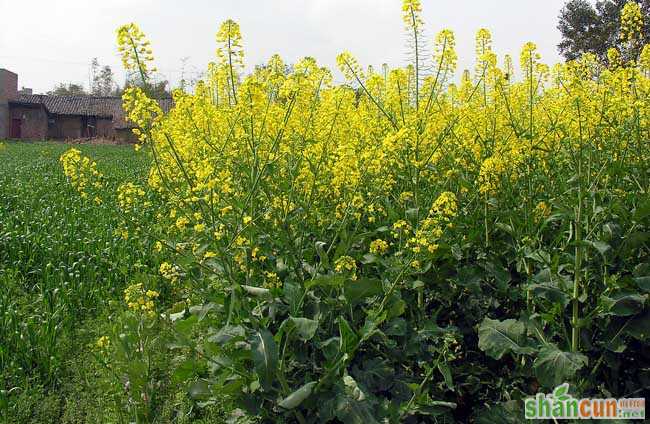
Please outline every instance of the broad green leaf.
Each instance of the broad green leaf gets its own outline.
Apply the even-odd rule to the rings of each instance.
[[[510,401],[494,405],[490,405],[476,413],[474,418],[476,424],[519,424],[525,422],[522,408],[523,402],[516,400]]]
[[[638,287],[643,291],[647,293],[650,293],[650,276],[645,276],[641,277],[635,277],[634,280]]]
[[[245,329],[241,326],[232,326],[228,325],[223,327],[214,333],[210,335],[208,341],[222,345],[229,342],[234,339],[241,339],[245,337]]]
[[[375,254],[369,253],[368,253],[364,255],[360,261],[362,264],[367,265],[377,262],[378,258]]]
[[[350,354],[356,347],[358,341],[358,337],[345,318],[339,317],[340,346],[339,350],[340,352]]]
[[[202,368],[195,360],[190,358],[181,363],[174,371],[172,375],[172,380],[177,383],[183,382],[200,372]]]
[[[316,332],[318,328],[318,321],[306,318],[302,318],[290,317],[289,320],[294,324],[300,338],[305,341],[312,339]]]
[[[402,315],[406,312],[407,306],[405,301],[394,294],[387,308],[387,314],[386,318],[391,319]]]
[[[189,336],[198,320],[197,316],[193,315],[188,318],[181,320],[177,320],[174,324],[175,330],[180,334],[184,336]]]
[[[341,337],[332,337],[323,342],[318,345],[320,350],[328,361],[333,360],[340,351],[341,341]]]
[[[306,399],[311,395],[313,389],[317,383],[313,381],[305,384],[285,398],[278,404],[281,408],[290,410],[297,407]]]
[[[562,305],[560,306],[565,307],[569,304],[570,300],[569,295],[561,290],[555,286],[550,284],[533,284],[527,287],[532,292],[533,296],[545,299],[552,303]]]
[[[502,321],[485,318],[478,328],[479,342],[477,346],[489,356],[497,360],[502,358],[504,354],[511,352],[526,354],[531,353],[535,350],[523,346],[525,331],[525,327],[524,323],[513,319],[509,319]]]
[[[362,278],[358,280],[348,280],[345,285],[345,298],[352,303],[356,303],[366,298],[383,294],[383,287],[381,281],[377,279],[366,278]]]
[[[469,290],[473,293],[481,293],[481,284],[485,276],[484,274],[484,270],[476,266],[467,266],[462,268],[458,269],[457,282],[460,286],[464,287]]]
[[[647,295],[641,295],[637,293],[620,292],[608,297],[603,296],[602,299],[603,303],[610,313],[617,316],[628,316],[636,314],[642,311],[645,302],[647,298]]]
[[[343,275],[337,274],[332,274],[328,275],[322,275],[317,277],[312,280],[306,282],[305,285],[306,288],[318,287],[335,288],[342,287],[344,284],[346,279]]]
[[[191,306],[189,309],[190,314],[197,316],[199,321],[202,321],[210,311],[217,309],[219,307],[214,303],[207,303],[207,304]]]
[[[337,396],[336,401],[335,413],[337,418],[344,424],[380,424],[372,414],[367,401],[359,402],[342,393]]]
[[[600,241],[586,241],[585,243],[593,248],[598,251],[601,255],[605,255],[605,253],[611,249],[610,245],[604,242]]]
[[[405,319],[401,318],[396,318],[389,322],[385,330],[384,329],[384,334],[391,336],[402,336],[406,335],[407,323]]]
[[[208,383],[204,379],[199,379],[190,384],[188,391],[188,393],[192,399],[197,400],[203,400],[209,397],[211,393]]]
[[[276,373],[278,359],[277,346],[271,333],[267,330],[261,330],[254,335],[251,343],[252,351],[252,358],[257,372],[260,378],[261,383],[265,389],[269,389]]]
[[[573,352],[565,352],[560,350],[554,345],[546,345],[540,349],[538,355],[533,364],[534,373],[540,383],[545,387],[555,387],[565,382],[572,381],[577,371],[586,366],[588,362],[588,358],[584,354]]]
[[[633,318],[625,327],[625,332],[636,339],[642,341],[646,341],[650,340],[650,310],[647,309],[645,313]]]
[[[395,372],[389,361],[378,357],[368,359],[364,360],[362,364],[357,364],[353,366],[352,373],[357,381],[360,381],[372,392],[389,390],[395,383]]]

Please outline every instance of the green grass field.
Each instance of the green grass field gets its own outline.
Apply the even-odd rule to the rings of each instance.
[[[54,142],[24,143],[5,142],[0,154],[0,374],[1,378],[0,415],[5,422],[68,423],[129,421],[119,417],[111,395],[101,384],[105,371],[96,359],[93,346],[98,337],[106,332],[121,304],[122,293],[131,273],[157,266],[136,239],[125,240],[114,233],[120,219],[114,207],[84,202],[66,180],[59,162],[60,155],[72,146]],[[104,188],[108,198],[124,180],[142,180],[146,175],[148,162],[144,154],[136,153],[131,146],[85,145],[74,147],[97,159],[100,171],[105,175]],[[165,396],[161,396],[157,416],[166,417]],[[176,407],[179,401],[172,393],[167,397]],[[182,422],[182,417],[176,417],[175,422]]]
[[[0,348],[0,367],[3,383],[2,403],[8,422],[50,422],[57,417],[64,422],[94,421],[88,414],[97,414],[101,409],[101,400],[92,386],[96,365],[88,347],[107,316],[110,301],[118,296],[130,271],[142,258],[123,240],[118,239],[110,230],[116,226],[117,217],[103,209],[86,205],[67,184],[58,160],[60,155],[71,146],[58,143],[6,143],[0,155]],[[102,159],[110,184],[118,184],[123,178],[137,178],[146,168],[142,157],[136,155],[132,148],[113,146],[81,146],[82,150]]]

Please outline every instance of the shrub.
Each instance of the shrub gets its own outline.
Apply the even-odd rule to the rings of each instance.
[[[244,77],[242,39],[237,23],[226,21],[218,31],[218,59],[192,93],[174,92],[174,107],[166,116],[142,88],[129,89],[124,98],[130,119],[138,124],[137,134],[152,156],[146,194],[157,200],[136,210],[156,216],[156,226],[138,228],[131,208],[124,220],[139,236],[153,238],[169,261],[160,271],[167,287],[169,351],[178,365],[174,379],[187,382],[189,394],[203,406],[224,397],[236,402],[238,420],[260,419],[275,422],[357,422],[503,421],[519,407],[512,401],[567,381],[582,394],[601,393],[611,396],[640,392],[649,376],[639,357],[647,359],[648,315],[648,139],[650,50],[626,65],[600,63],[592,56],[548,68],[531,42],[523,46],[519,81],[509,56],[500,68],[487,30],[478,31],[476,68],[455,83],[454,33],[445,29],[435,39],[432,58],[422,57],[420,4],[404,0],[404,19],[415,53],[412,64],[404,68],[363,69],[349,52],[336,58],[347,84],[335,85],[331,72],[308,57],[288,68],[278,56]],[[152,57],[142,33],[132,24],[120,30],[119,43],[126,64],[146,78]],[[625,35],[634,44],[636,31]],[[144,53],[147,66],[137,65]]]

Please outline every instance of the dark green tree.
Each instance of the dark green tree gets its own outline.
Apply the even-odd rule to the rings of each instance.
[[[83,96],[88,95],[84,89],[83,85],[74,83],[60,83],[52,90],[47,92],[48,95],[66,95]]]
[[[602,60],[606,61],[608,49],[613,47],[623,50],[620,38],[620,13],[628,0],[599,0],[594,5],[586,0],[569,0],[565,5],[560,13],[558,27],[562,35],[562,40],[558,46],[560,52],[566,60],[575,60],[585,53],[592,53]],[[640,4],[644,17],[644,43],[650,43],[650,0],[633,0]]]

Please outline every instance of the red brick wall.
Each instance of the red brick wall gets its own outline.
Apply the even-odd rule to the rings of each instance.
[[[11,106],[10,113],[12,119],[20,119],[21,123],[21,139],[45,139],[47,135],[47,115],[42,107],[32,108],[17,106]]]
[[[4,69],[0,69],[0,139],[8,137],[10,132],[11,125],[11,121],[8,101],[16,98],[17,94],[17,75],[14,73]]]
[[[18,75],[10,71],[4,69],[0,69],[0,99],[11,100],[16,99],[18,90]]]

